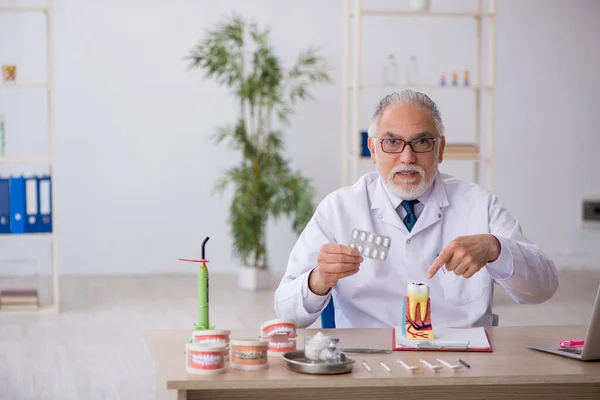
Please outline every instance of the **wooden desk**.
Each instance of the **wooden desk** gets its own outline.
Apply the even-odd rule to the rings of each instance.
[[[145,340],[155,362],[157,397],[175,395],[175,389],[180,400],[190,399],[311,399],[416,399],[439,398],[482,399],[600,399],[600,362],[583,362],[525,348],[528,343],[557,342],[563,339],[584,339],[586,326],[554,326],[550,327],[487,327],[494,353],[436,352],[395,352],[390,355],[350,355],[357,361],[351,373],[341,375],[323,376],[309,375],[288,371],[282,359],[270,358],[268,370],[249,372],[230,369],[225,374],[209,377],[187,374],[185,367],[185,342],[191,330],[151,331],[145,333]],[[391,348],[391,329],[338,329],[321,331],[329,336],[339,337],[341,347]],[[463,368],[455,372],[445,367],[436,374],[419,363],[419,357],[432,362],[439,358],[455,363],[459,357],[471,364],[471,369]],[[411,375],[394,360],[400,358],[412,365],[421,365],[420,369]],[[258,331],[232,331],[231,338],[255,337]],[[303,336],[315,334],[317,330],[298,330],[298,348],[302,348]],[[367,372],[360,363],[366,359],[372,369],[371,373]],[[393,371],[389,373],[379,365],[378,360],[384,361]]]

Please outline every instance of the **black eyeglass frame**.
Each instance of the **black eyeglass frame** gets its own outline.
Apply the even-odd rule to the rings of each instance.
[[[437,138],[416,138],[409,141],[408,142],[398,138],[376,138],[380,142],[382,151],[389,154],[398,154],[403,152],[407,145],[409,145],[414,153],[420,154],[427,153],[433,151],[435,147],[435,143],[437,140]],[[403,143],[403,145],[400,151],[394,151],[392,152],[384,150],[383,143],[386,140],[397,140]],[[415,151],[414,147],[413,147],[412,143],[421,140],[430,140],[433,144],[430,150],[422,151]]]

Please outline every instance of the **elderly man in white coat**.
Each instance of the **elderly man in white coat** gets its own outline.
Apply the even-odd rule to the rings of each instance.
[[[292,250],[286,272],[274,296],[275,310],[279,317],[295,319],[300,327],[311,326],[333,295],[336,327],[392,327],[402,325],[402,307],[408,283],[423,281],[430,285],[431,317],[433,325],[457,327],[493,325],[492,303],[494,282],[498,283],[517,303],[541,303],[552,297],[557,290],[558,280],[554,263],[522,234],[518,221],[502,206],[497,197],[475,184],[462,182],[438,171],[438,164],[443,161],[445,142],[442,118],[436,104],[425,94],[408,90],[390,94],[381,100],[374,113],[368,141],[372,161],[378,169],[361,177],[353,186],[341,188],[330,194],[322,201]],[[349,247],[354,228],[391,238],[391,247],[385,261],[363,258],[356,249]]]

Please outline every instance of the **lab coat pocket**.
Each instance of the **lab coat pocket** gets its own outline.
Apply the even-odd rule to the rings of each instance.
[[[465,278],[462,276],[458,276],[453,273],[443,270],[439,275],[440,282],[444,294],[444,298],[446,302],[453,305],[460,306],[473,302],[481,298],[488,289],[489,285],[489,280],[485,277],[483,273],[477,273],[469,278]]]

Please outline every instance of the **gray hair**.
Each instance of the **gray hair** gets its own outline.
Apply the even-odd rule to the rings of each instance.
[[[440,112],[437,107],[437,106],[426,94],[410,90],[403,90],[405,91],[391,93],[384,97],[378,104],[373,114],[371,123],[368,129],[368,137],[375,137],[377,124],[378,124],[382,114],[388,107],[392,106],[413,105],[419,107],[425,108],[429,111],[430,115],[434,122],[437,131],[440,136],[444,136],[444,127]]]

